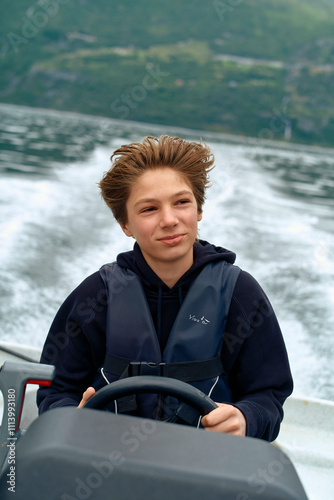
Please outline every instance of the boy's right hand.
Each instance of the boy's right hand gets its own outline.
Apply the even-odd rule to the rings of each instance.
[[[88,387],[86,391],[83,394],[82,400],[80,402],[77,408],[82,408],[87,401],[94,395],[96,391],[95,390],[93,387]]]

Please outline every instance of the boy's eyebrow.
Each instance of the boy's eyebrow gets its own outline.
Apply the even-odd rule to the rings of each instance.
[[[134,206],[135,207],[140,204],[145,203],[151,203],[159,201],[157,198],[144,198],[137,201]],[[172,199],[173,198],[185,195],[193,195],[193,193],[191,191],[187,190],[183,190],[181,191],[176,193],[172,195]]]

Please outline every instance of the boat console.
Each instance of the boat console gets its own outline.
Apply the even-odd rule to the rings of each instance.
[[[0,497],[4,500],[12,499],[14,490],[16,500],[65,500],[84,499],[105,500],[113,498],[119,500],[171,500],[200,500],[207,499],[248,500],[258,499],[273,500],[308,500],[292,462],[278,447],[258,439],[219,434],[183,425],[112,413],[101,409],[68,407],[51,410],[35,419],[24,434],[17,432],[16,437],[0,444],[8,450],[3,460],[0,482]],[[102,394],[93,405],[104,407],[108,398],[139,391],[158,392],[159,378],[142,376],[142,380],[114,382],[116,389],[104,388]],[[208,405],[207,396],[185,383],[171,379],[163,381],[161,393],[166,394],[170,383],[172,396],[181,391],[180,399],[200,410],[202,402]],[[14,489],[10,490],[12,481]]]

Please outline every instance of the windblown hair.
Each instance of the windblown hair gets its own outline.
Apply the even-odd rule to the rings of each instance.
[[[193,191],[197,204],[198,210],[201,214],[205,198],[205,190],[209,184],[209,173],[214,167],[214,158],[208,146],[202,143],[190,142],[179,138],[163,135],[158,139],[152,136],[147,136],[140,142],[122,146],[111,155],[112,166],[104,175],[99,185],[103,199],[111,210],[117,222],[123,227],[127,222],[127,214],[126,205],[132,187],[136,180],[146,171],[158,168],[167,167],[175,170],[182,175]]]

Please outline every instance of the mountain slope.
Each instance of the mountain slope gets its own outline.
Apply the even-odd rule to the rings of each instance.
[[[208,4],[200,0],[184,0],[164,2],[160,0],[125,0],[121,2],[102,0],[40,0],[28,7],[24,0],[2,1],[0,69],[1,73],[0,101],[42,107],[76,111],[110,117],[197,128],[265,138],[334,146],[334,2],[303,0],[214,0]]]

